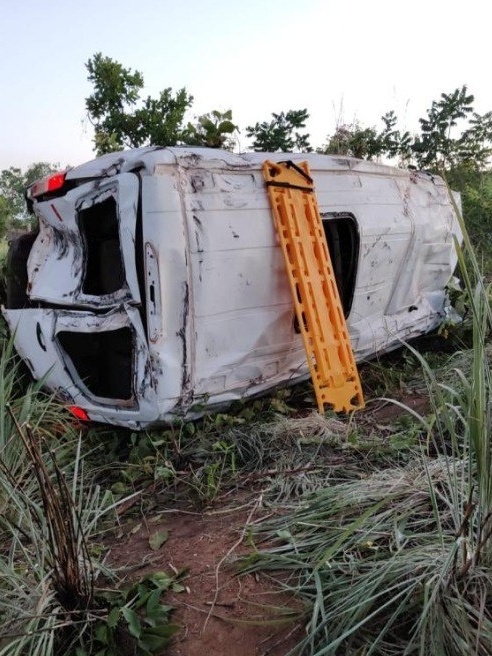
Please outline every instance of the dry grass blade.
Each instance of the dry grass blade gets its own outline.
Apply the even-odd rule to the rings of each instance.
[[[51,458],[54,475],[48,470],[40,446],[40,439],[29,424],[21,426],[12,412],[12,418],[32,466],[31,470],[37,480],[43,511],[42,519],[35,508],[31,506],[34,521],[38,523],[41,534],[46,533],[53,585],[61,604],[67,609],[85,608],[89,606],[93,597],[94,583],[90,557],[78,514],[65,478],[52,453],[48,450]]]

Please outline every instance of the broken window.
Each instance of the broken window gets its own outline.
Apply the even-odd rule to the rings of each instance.
[[[27,293],[28,282],[27,265],[27,261],[34,242],[37,236],[37,232],[33,231],[20,236],[10,242],[7,260],[7,274],[6,278],[5,303],[6,307],[12,309],[19,309],[30,306],[30,302]]]
[[[98,332],[80,332],[62,331],[57,334],[57,338],[62,350],[68,359],[68,368],[76,386],[82,381],[89,392],[96,397],[127,402],[132,400],[133,393],[132,389],[134,350],[134,342],[132,330],[126,326],[120,329]]]
[[[323,212],[321,216],[336,281],[345,317],[349,315],[351,308],[355,289],[360,240],[357,222],[353,214],[345,212]]]
[[[117,207],[115,200],[112,196],[101,202],[96,203],[90,207],[79,211],[78,215],[80,229],[84,237],[86,252],[85,273],[82,289],[85,294],[101,296],[115,293],[122,288],[125,282],[125,274],[120,242]]]

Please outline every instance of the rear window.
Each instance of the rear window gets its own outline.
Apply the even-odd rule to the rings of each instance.
[[[86,268],[82,286],[83,293],[90,295],[101,296],[114,293],[121,289],[125,282],[125,274],[120,242],[117,207],[114,197],[110,197],[103,201],[97,203],[86,209],[80,210],[78,214],[79,226],[84,240],[86,251]]]
[[[62,331],[57,334],[57,339],[65,356],[69,371],[75,385],[79,388],[81,382],[93,397],[122,402],[131,402],[133,397],[132,383],[133,377],[134,345],[133,334],[130,328],[125,327],[119,329],[94,333]]]

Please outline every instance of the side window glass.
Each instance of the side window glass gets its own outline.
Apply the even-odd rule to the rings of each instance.
[[[346,318],[350,314],[355,288],[359,254],[360,237],[357,222],[353,214],[346,212],[323,212],[321,216],[335,276],[345,316]]]

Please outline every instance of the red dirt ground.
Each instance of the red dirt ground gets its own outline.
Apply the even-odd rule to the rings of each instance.
[[[307,617],[301,604],[285,592],[272,580],[254,574],[238,575],[237,558],[254,551],[248,540],[251,526],[265,516],[267,511],[261,507],[261,496],[251,490],[247,493],[241,492],[203,512],[158,500],[151,515],[130,520],[123,528],[123,537],[111,545],[109,560],[113,566],[129,568],[129,578],[136,578],[148,572],[163,571],[169,573],[187,571],[182,581],[186,591],[169,594],[167,600],[174,608],[171,621],[181,626],[180,630],[162,656],[284,656],[289,653],[296,654],[295,648],[303,636]],[[405,414],[400,406],[384,401],[379,401],[366,408],[365,414],[368,424],[383,425]],[[428,410],[428,395],[414,393],[403,399],[406,405],[419,413]],[[168,531],[168,538],[159,550],[153,551],[149,545],[149,537],[160,531]],[[333,458],[344,458],[335,454]]]
[[[182,582],[187,589],[183,592],[169,594],[168,601],[175,609],[170,620],[182,626],[171,645],[162,653],[168,656],[284,656],[293,649],[303,636],[303,607],[286,593],[280,591],[278,585],[262,576],[251,574],[238,576],[235,561],[237,557],[251,551],[246,545],[248,531],[244,527],[259,518],[263,512],[253,500],[247,506],[236,509],[225,508],[199,513],[182,510],[166,512],[145,522],[136,520],[124,527],[125,537],[111,547],[110,560],[113,565],[134,567],[140,560],[142,564],[138,577],[147,571],[188,571]],[[155,531],[169,531],[169,538],[157,552],[149,547],[149,538]]]

